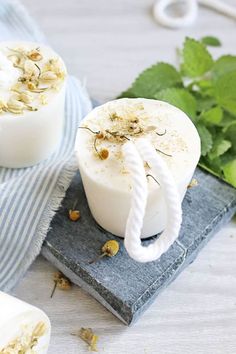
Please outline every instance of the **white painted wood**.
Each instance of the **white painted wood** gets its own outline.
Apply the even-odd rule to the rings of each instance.
[[[234,221],[221,231],[203,250],[196,261],[183,272],[174,283],[165,290],[137,323],[130,328],[126,327],[92,298],[77,287],[68,292],[57,291],[53,299],[49,299],[53,284],[52,277],[54,268],[43,259],[39,257],[15,290],[16,296],[44,309],[51,318],[53,330],[49,354],[64,354],[87,353],[87,346],[79,339],[69,334],[82,327],[92,327],[100,337],[99,346],[99,353],[120,354],[236,354],[236,222]],[[23,0],[46,33],[50,42],[66,60],[70,72],[81,78],[86,78],[88,88],[92,96],[101,101],[110,99],[126,88],[140,71],[149,65],[161,60],[175,61],[175,48],[181,45],[185,35],[193,36],[197,38],[207,34],[213,34],[219,36],[224,44],[222,48],[212,50],[216,56],[224,52],[236,53],[235,22],[207,9],[201,9],[198,21],[194,27],[185,30],[173,31],[159,27],[152,18],[151,13],[152,0],[42,0],[38,1]],[[227,0],[228,3],[235,4],[235,0]]]

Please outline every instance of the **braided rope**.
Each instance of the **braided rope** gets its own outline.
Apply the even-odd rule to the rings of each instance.
[[[127,221],[126,227],[124,244],[129,255],[138,262],[147,262],[156,260],[171,246],[178,236],[182,220],[182,213],[180,196],[175,182],[165,162],[156,152],[153,146],[147,140],[141,139],[135,144],[129,141],[123,145],[123,151],[126,165],[131,175],[133,186],[131,207]],[[151,166],[153,175],[160,183],[166,203],[167,213],[167,224],[165,230],[156,241],[147,246],[142,246],[140,237],[145,213],[148,192],[147,181],[143,164],[144,160]]]

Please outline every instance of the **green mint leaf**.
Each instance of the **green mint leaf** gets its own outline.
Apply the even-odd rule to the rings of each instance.
[[[197,106],[196,101],[193,95],[186,90],[185,89],[175,88],[168,88],[159,92],[155,95],[155,98],[169,103],[175,106],[183,111],[193,120],[195,120],[196,114],[196,108]]]
[[[203,96],[199,93],[194,93],[194,95],[197,101],[197,112],[201,113],[202,111],[206,111],[211,109],[216,103],[216,101],[214,97],[207,97]]]
[[[229,130],[229,128],[235,125],[236,125],[236,119],[232,114],[231,116],[228,112],[224,112],[222,122],[221,120],[220,125],[222,128],[222,132],[225,133]]]
[[[213,169],[208,161],[205,161],[201,158],[199,163],[198,166],[210,173],[217,177],[222,179],[222,173],[217,170],[215,170],[213,166]]]
[[[225,109],[228,112],[234,115],[236,115],[236,71],[232,71],[234,72],[229,72],[217,78],[214,84],[214,95],[219,105]]]
[[[236,156],[236,118],[235,121],[231,123],[232,124],[228,126],[227,129],[225,133],[225,138],[230,141],[231,141],[232,145],[232,147],[231,149],[235,156]]]
[[[236,71],[236,56],[229,55],[225,55],[223,56],[222,56],[218,59],[215,62],[212,68],[212,75],[213,79],[216,79],[225,74],[231,72]]]
[[[134,82],[128,92],[133,95],[132,97],[154,98],[155,94],[159,91],[166,88],[170,87],[181,86],[182,84],[182,80],[180,75],[176,69],[172,65],[164,63],[158,63],[147,69],[140,74]]]
[[[207,124],[219,125],[221,123],[223,115],[223,111],[220,107],[216,106],[218,107],[214,107],[209,110],[206,111],[201,114],[200,119],[206,123]]]
[[[217,38],[213,36],[206,36],[202,38],[201,41],[204,44],[208,46],[219,47],[221,46],[221,41]]]
[[[208,155],[211,160],[215,159],[215,158],[220,156],[222,155],[231,148],[232,145],[230,141],[228,140],[226,140],[220,137],[219,137],[214,141],[213,146],[211,150]]]
[[[196,77],[200,77],[211,69],[214,63],[211,55],[208,51],[204,44],[191,38],[186,38],[184,45],[182,54],[183,58],[182,69],[185,75],[193,78]]]
[[[201,140],[201,152],[202,156],[206,156],[209,151],[211,150],[213,143],[212,135],[210,132],[205,126],[201,124],[197,124],[196,126]]]
[[[226,181],[235,187],[236,187],[236,159],[233,160],[229,162],[225,165],[223,167],[223,171]]]

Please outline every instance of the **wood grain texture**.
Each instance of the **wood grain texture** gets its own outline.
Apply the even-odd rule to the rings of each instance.
[[[86,345],[78,339],[70,334],[82,326],[92,327],[100,337],[99,353],[119,354],[190,354],[236,354],[236,224],[234,220],[209,243],[190,267],[184,271],[174,283],[160,295],[158,299],[144,315],[141,320],[132,327],[127,328],[93,299],[76,286],[69,292],[57,291],[53,299],[50,299],[53,267],[40,257],[33,265],[26,276],[15,290],[17,296],[45,310],[51,318],[53,329],[49,354],[76,353],[88,353]],[[92,96],[101,101],[114,97],[129,85],[135,76],[143,69],[158,60],[166,60],[175,63],[175,48],[181,44],[185,35],[193,36],[197,38],[207,34],[213,34],[219,36],[224,44],[222,48],[213,50],[215,56],[225,53],[236,53],[235,22],[205,9],[201,9],[198,21],[194,27],[185,30],[173,31],[159,27],[153,20],[151,14],[151,0],[43,0],[23,0],[47,35],[50,42],[65,59],[70,72],[82,79],[86,78],[88,88]],[[235,0],[227,0],[228,3],[235,4]]]

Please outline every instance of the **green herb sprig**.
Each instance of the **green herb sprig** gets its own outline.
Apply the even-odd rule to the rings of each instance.
[[[142,97],[161,100],[168,102],[184,111],[192,120],[198,130],[201,140],[201,157],[199,166],[222,179],[236,188],[236,56],[230,55],[223,55],[215,61],[206,46],[220,46],[221,42],[215,37],[209,36],[203,38],[199,41],[191,38],[186,38],[182,48],[178,53],[180,56],[180,67],[177,69],[170,64],[161,62],[154,65],[144,71],[138,76],[129,89],[121,94],[120,97]]]

